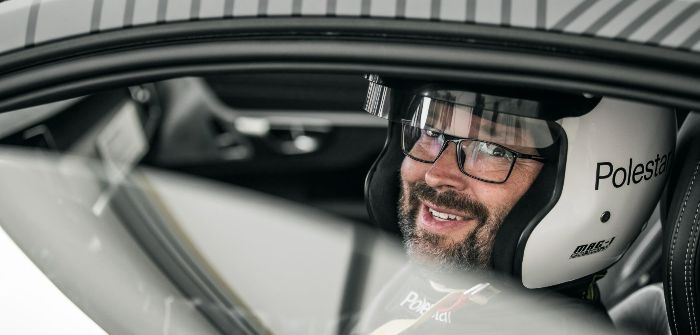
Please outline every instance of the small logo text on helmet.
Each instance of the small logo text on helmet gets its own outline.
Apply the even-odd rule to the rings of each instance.
[[[589,255],[603,251],[607,249],[611,245],[615,238],[613,237],[608,240],[602,240],[595,242],[590,243],[577,246],[569,258],[571,259]]]

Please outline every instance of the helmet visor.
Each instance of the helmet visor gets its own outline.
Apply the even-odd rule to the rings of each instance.
[[[558,139],[557,125],[550,121],[521,116],[519,114],[529,114],[531,110],[538,108],[538,102],[534,101],[475,93],[463,91],[445,90],[424,91],[402,98],[403,103],[390,100],[396,96],[391,93],[391,88],[371,81],[364,110],[373,115],[414,128],[418,132],[422,131],[431,133],[435,136],[441,134],[456,138],[478,140],[498,145],[519,152],[533,154],[556,143]]]

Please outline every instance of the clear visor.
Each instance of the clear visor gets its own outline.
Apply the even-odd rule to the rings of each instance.
[[[397,110],[389,111],[396,106],[390,100],[392,96],[388,87],[376,83],[370,82],[365,109],[370,114],[419,129],[460,138],[481,140],[501,145],[522,152],[531,152],[538,149],[549,147],[558,140],[558,134],[554,130],[556,125],[550,121],[518,116],[518,108],[532,108],[526,101],[501,97],[488,96],[492,100],[479,100],[479,94],[468,93],[476,97],[475,101],[482,101],[474,106],[445,100],[428,96],[414,96],[410,98],[410,104]]]

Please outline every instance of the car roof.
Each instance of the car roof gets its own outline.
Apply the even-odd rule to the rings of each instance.
[[[394,18],[508,27],[593,37],[695,52],[700,52],[700,2],[693,0],[625,0],[609,1],[587,0],[370,0],[172,0],[147,1],[125,0],[35,0],[31,1],[9,0],[0,3],[0,54],[11,52],[72,37],[147,25],[220,18],[281,17],[325,17]]]

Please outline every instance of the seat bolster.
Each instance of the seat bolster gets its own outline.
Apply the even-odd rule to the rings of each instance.
[[[700,236],[700,115],[696,113],[690,113],[679,133],[679,140],[673,165],[671,181],[677,183],[668,187],[673,190],[668,208],[668,215],[664,221],[664,264],[663,269],[666,300],[669,323],[673,334],[700,334],[698,326],[700,307],[698,277],[700,270],[698,259],[698,247]]]

